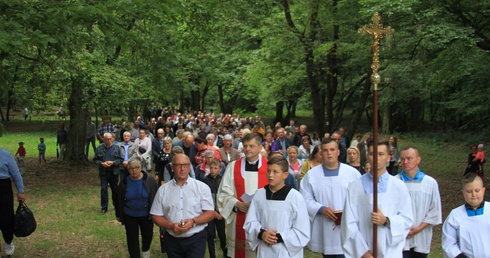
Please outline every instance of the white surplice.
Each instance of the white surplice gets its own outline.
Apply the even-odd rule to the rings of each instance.
[[[285,200],[266,200],[266,190],[262,187],[255,194],[248,212],[244,226],[248,243],[252,249],[258,248],[257,253],[257,257],[262,258],[279,258],[288,257],[303,258],[303,250],[310,238],[310,225],[303,196],[295,189],[290,190]],[[273,230],[280,234],[284,242],[282,242],[269,246],[263,241],[258,239],[258,235],[261,229],[269,230]]]
[[[340,225],[336,226],[335,222],[317,213],[322,206],[329,207],[334,211],[343,210],[348,186],[352,182],[360,177],[360,173],[352,167],[345,164],[339,163],[339,172],[338,176],[324,176],[323,165],[317,166],[310,170],[301,181],[300,189],[306,203],[309,217],[311,222],[311,239],[307,246],[311,251],[329,255],[342,254],[343,252],[341,245],[340,230]]]
[[[386,192],[378,193],[378,208],[390,221],[390,227],[382,226],[378,226],[378,236],[377,249],[379,258],[401,258],[405,242],[406,237],[413,224],[413,215],[410,196],[404,182],[400,180],[390,176],[387,185]],[[347,194],[341,226],[341,231],[342,247],[346,258],[353,257],[360,257],[369,250],[372,254],[373,246],[373,224],[371,220],[371,214],[373,211],[373,193],[366,194],[364,190],[361,178],[351,183],[348,188]],[[371,176],[367,172],[362,177]]]
[[[441,201],[437,181],[433,178],[425,174],[422,181],[406,181],[405,183],[411,197],[412,203],[412,208],[414,216],[414,228],[424,222],[430,224],[430,225],[412,237],[407,239],[405,245],[404,250],[409,250],[413,247],[416,252],[428,254],[430,250],[432,238],[432,230],[434,225],[437,225],[442,223]],[[400,173],[394,177],[400,178]]]
[[[452,210],[446,219],[443,225],[442,245],[444,257],[455,257],[461,253],[470,258],[490,257],[490,246],[489,242],[490,236],[490,202],[485,202],[483,209],[483,214],[469,217],[464,204]]]

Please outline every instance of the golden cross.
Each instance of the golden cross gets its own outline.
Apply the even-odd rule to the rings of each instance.
[[[381,18],[377,12],[372,17],[373,25],[365,25],[358,30],[359,33],[364,34],[371,34],[374,40],[372,45],[373,51],[373,62],[371,66],[373,73],[370,80],[374,83],[374,90],[377,90],[377,85],[380,81],[380,77],[378,71],[380,67],[379,62],[379,39],[383,37],[383,35],[389,35],[394,33],[394,29],[389,27],[383,28],[383,25],[379,23]]]

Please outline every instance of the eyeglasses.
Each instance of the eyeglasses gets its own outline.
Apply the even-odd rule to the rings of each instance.
[[[172,164],[173,167],[178,168],[180,167],[181,169],[184,168],[188,168],[190,165],[190,163],[186,163],[182,164]]]
[[[140,166],[136,167],[129,167],[128,169],[133,171],[136,170],[140,169],[142,167]]]

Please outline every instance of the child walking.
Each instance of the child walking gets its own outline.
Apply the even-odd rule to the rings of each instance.
[[[483,164],[485,161],[485,155],[484,146],[483,144],[479,144],[477,148],[478,150],[474,159],[479,161],[478,167],[479,165],[479,172],[482,173],[483,173]]]
[[[208,175],[204,177],[203,182],[209,186],[212,194],[215,207],[215,215],[214,219],[208,222],[207,232],[208,236],[207,238],[208,248],[210,258],[216,258],[214,245],[215,233],[217,230],[220,242],[220,246],[223,252],[224,257],[227,257],[226,239],[225,230],[225,221],[221,214],[219,213],[217,203],[216,195],[222,179],[220,173],[222,169],[221,167],[221,163],[218,159],[214,158],[208,163],[210,171]]]
[[[19,147],[15,155],[18,161],[20,166],[24,167],[25,165],[25,161],[26,151],[24,147],[24,142],[19,142]]]
[[[43,160],[46,164],[46,162],[45,156],[46,146],[44,142],[44,138],[42,136],[40,139],[40,143],[38,145],[38,153],[39,151],[38,157],[39,163],[40,165]]]
[[[272,157],[268,162],[267,177],[269,184],[262,188],[257,190],[248,211],[244,225],[246,237],[248,243],[253,250],[257,249],[257,258],[280,257],[290,257],[303,258],[303,247],[306,246],[310,239],[310,221],[305,202],[303,196],[297,191],[290,186],[284,183],[289,174],[288,171],[289,166],[287,160],[283,157]]]

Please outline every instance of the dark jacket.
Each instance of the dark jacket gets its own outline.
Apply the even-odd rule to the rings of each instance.
[[[120,221],[124,226],[124,216],[125,218],[124,210],[126,198],[127,176],[118,184],[118,201],[115,205],[116,213],[116,217],[120,217]],[[148,176],[148,173],[143,172],[143,184],[148,194],[148,202],[149,204],[147,208],[148,210],[148,219],[151,220],[151,216],[149,213],[155,196],[158,189],[158,186],[155,180],[152,176]]]
[[[195,166],[195,157],[197,153],[197,149],[193,143],[190,148],[188,156],[192,165]],[[174,142],[172,147],[177,146],[179,146],[183,148],[185,152],[183,141],[182,139],[181,141]]]
[[[209,175],[203,178],[202,181],[207,185],[208,185],[211,190],[212,195],[215,208],[215,211],[219,212],[217,202],[217,198],[216,196],[219,189],[220,184],[222,179],[222,175],[220,174],[217,175],[217,176],[213,178],[211,175]]]
[[[106,170],[107,171],[111,171],[115,175],[119,174],[119,167],[123,161],[123,157],[119,145],[115,144],[113,144],[108,148],[105,147],[105,144],[101,143],[96,149],[96,151],[93,160],[95,164],[99,167],[99,175],[105,175]],[[103,162],[107,161],[106,158],[106,154],[108,150],[110,152],[109,157],[111,157],[107,160],[114,161],[113,165],[109,168],[105,168],[100,164]]]

